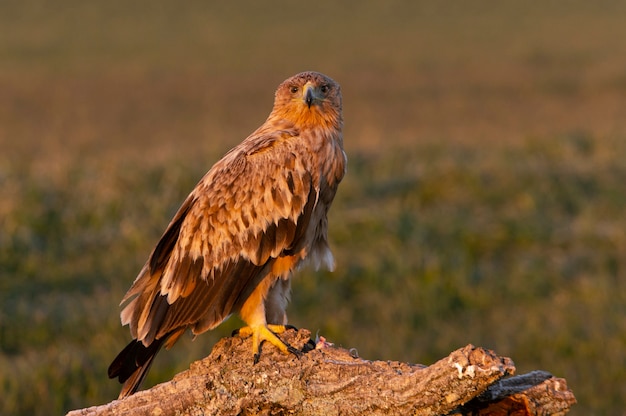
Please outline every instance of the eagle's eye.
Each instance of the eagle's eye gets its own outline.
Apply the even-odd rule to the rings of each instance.
[[[290,92],[293,94],[297,93],[299,90],[300,89],[296,86],[291,86],[290,88]]]
[[[324,84],[320,86],[320,91],[324,94],[325,94],[329,91],[330,87],[326,84]]]

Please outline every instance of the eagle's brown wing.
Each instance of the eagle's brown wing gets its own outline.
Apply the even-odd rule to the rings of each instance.
[[[272,262],[281,256],[295,257],[299,261],[308,253],[299,251],[311,245],[306,239],[315,238],[312,223],[315,211],[325,216],[327,208],[315,210],[319,192],[310,173],[311,154],[299,146],[297,132],[287,130],[272,134],[253,135],[232,150],[209,171],[187,198],[174,217],[122,302],[127,303],[121,314],[122,324],[129,324],[134,340],[118,355],[109,368],[109,378],[118,377],[124,385],[119,398],[134,393],[148,370],[154,357],[162,345],[171,346],[188,327],[198,334],[219,325],[226,317],[238,310],[262,279],[271,276]],[[322,248],[327,248],[323,229]]]
[[[141,272],[122,302],[130,301],[122,311],[122,324],[130,324],[131,334],[146,345],[181,327],[192,327],[195,334],[216,326],[239,308],[261,279],[267,276],[269,261],[282,255],[294,255],[306,245],[305,240],[319,192],[310,173],[313,156],[299,146],[299,138],[294,131],[282,131],[272,136],[251,137],[230,152],[210,170],[185,201],[173,219]]]

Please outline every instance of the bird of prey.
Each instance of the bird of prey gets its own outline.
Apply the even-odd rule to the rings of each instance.
[[[302,72],[282,82],[276,91],[273,110],[261,126],[214,165],[195,187],[174,216],[134,282],[122,300],[121,322],[129,325],[133,340],[120,352],[108,369],[109,378],[118,378],[123,385],[119,398],[135,393],[161,347],[170,348],[188,328],[196,335],[216,327],[232,314],[238,314],[247,325],[238,332],[243,336],[251,336],[254,361],[258,361],[262,342],[266,340],[285,353],[298,352],[276,336],[286,329],[291,273],[305,262],[333,269],[334,261],[327,242],[327,213],[346,168],[347,159],[343,149],[342,97],[339,84],[318,72]]]

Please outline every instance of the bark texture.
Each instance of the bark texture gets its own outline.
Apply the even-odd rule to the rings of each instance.
[[[105,405],[72,411],[67,416],[126,415],[364,415],[528,415],[565,414],[576,401],[565,381],[540,370],[512,378],[515,368],[511,359],[497,356],[493,351],[468,345],[429,366],[388,361],[371,361],[360,358],[355,352],[320,342],[316,345],[311,339],[309,330],[290,330],[281,337],[293,346],[305,352],[301,357],[283,355],[270,345],[266,346],[258,363],[253,365],[250,340],[237,337],[225,338],[218,342],[209,356],[192,364],[190,369],[179,374],[172,380],[122,400],[117,400]]]

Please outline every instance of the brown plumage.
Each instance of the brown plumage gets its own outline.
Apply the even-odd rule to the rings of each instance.
[[[200,181],[177,212],[123,300],[122,324],[129,324],[133,340],[115,359],[109,368],[109,377],[124,383],[120,398],[133,394],[139,386],[161,346],[171,347],[188,327],[195,335],[214,328],[232,314],[239,314],[248,326],[241,330],[241,335],[252,335],[253,353],[258,360],[260,342],[269,341],[284,352],[293,351],[275,335],[285,330],[290,274],[307,259],[316,267],[323,265],[333,269],[333,259],[327,243],[327,212],[345,172],[346,158],[343,148],[341,91],[339,85],[327,76],[314,72],[303,72],[284,81],[277,89],[273,109],[265,123],[216,163]]]

